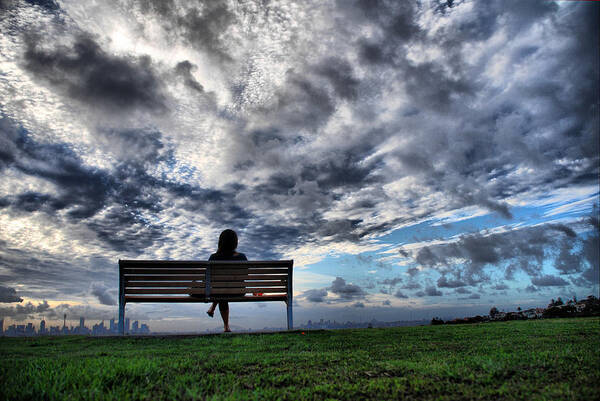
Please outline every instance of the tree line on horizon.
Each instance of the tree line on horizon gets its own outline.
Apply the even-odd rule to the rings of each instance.
[[[519,307],[514,311],[509,312],[499,311],[497,307],[493,306],[490,310],[489,315],[479,315],[471,317],[459,318],[445,321],[438,317],[434,317],[431,321],[431,325],[453,324],[476,323],[480,323],[498,321],[521,320],[548,318],[558,318],[581,317],[600,316],[600,299],[593,295],[591,295],[582,300],[578,300],[575,296],[567,301],[563,301],[560,296],[556,300],[552,299],[546,308],[534,308],[523,310]]]

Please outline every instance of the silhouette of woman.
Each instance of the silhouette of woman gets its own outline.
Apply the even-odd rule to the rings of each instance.
[[[209,261],[247,260],[246,256],[243,253],[235,252],[238,244],[238,238],[236,232],[230,229],[226,229],[219,236],[218,248],[217,252],[212,254],[209,259]],[[213,302],[207,313],[211,317],[213,317],[215,309],[218,303],[220,313],[223,320],[225,332],[231,332],[229,325],[229,305],[227,301],[221,301],[217,302]]]

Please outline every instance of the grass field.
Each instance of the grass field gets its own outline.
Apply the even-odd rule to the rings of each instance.
[[[587,400],[600,399],[600,318],[577,318],[446,326],[434,326],[347,330],[203,336],[196,337],[114,338],[72,337],[0,338],[0,400],[137,399],[349,399],[528,399]]]

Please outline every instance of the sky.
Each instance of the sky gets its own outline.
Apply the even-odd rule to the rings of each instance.
[[[551,298],[598,295],[599,112],[599,5],[595,2],[535,0],[298,1],[52,0],[0,0],[0,314],[6,324],[44,319],[56,325],[65,312],[76,323],[81,315],[92,321],[117,317],[118,259],[206,260],[216,249],[219,232],[229,227],[239,234],[239,249],[251,260],[294,259],[294,320],[386,321],[457,317],[487,313],[492,306],[507,310],[546,305]],[[127,304],[127,317],[146,321],[153,331],[203,331],[221,326],[205,314],[206,304]],[[231,304],[231,328],[286,327],[285,303]]]

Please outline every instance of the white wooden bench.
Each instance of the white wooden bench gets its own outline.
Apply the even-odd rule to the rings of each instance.
[[[220,301],[237,302],[255,302],[282,301],[287,304],[287,330],[293,329],[292,302],[293,260],[269,261],[167,261],[145,260],[119,260],[119,332],[124,335],[125,307],[126,303],[191,303]]]

